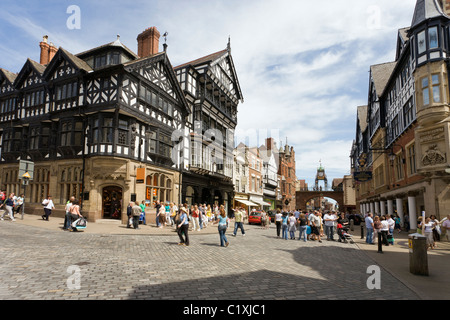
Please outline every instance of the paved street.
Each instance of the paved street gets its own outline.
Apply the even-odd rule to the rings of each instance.
[[[0,221],[1,255],[0,299],[37,300],[112,299],[242,300],[331,299],[419,299],[417,295],[390,273],[381,268],[381,289],[368,290],[367,281],[371,274],[367,273],[374,261],[354,244],[343,244],[336,242],[305,242],[276,239],[275,229],[263,230],[256,226],[245,225],[247,232],[246,238],[240,235],[233,237],[227,233],[230,243],[228,248],[220,247],[218,234],[209,228],[209,233],[191,232],[191,247],[177,246],[178,238],[174,232],[163,235],[150,235],[134,230],[135,234],[98,234],[83,232],[78,233],[64,232],[59,229],[47,229],[28,225],[18,222]],[[77,267],[81,277],[75,278]]]

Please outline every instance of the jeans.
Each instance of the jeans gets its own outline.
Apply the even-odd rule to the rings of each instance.
[[[306,243],[307,239],[307,226],[300,226],[299,239],[297,240],[302,240],[302,235],[303,237],[303,239]]]
[[[326,231],[327,239],[329,239],[333,240],[334,236],[334,226],[325,226],[326,230],[324,231]]]
[[[65,216],[64,225],[64,229],[70,229],[71,225],[71,221],[72,221],[70,212],[66,212]]]
[[[225,246],[228,242],[225,234],[227,229],[226,225],[219,225],[218,229],[220,238],[220,244],[221,246]]]
[[[235,222],[234,229],[234,235],[238,234],[237,233],[238,228],[242,229],[241,230],[241,232],[244,236],[245,235],[244,226],[243,228],[243,223],[241,222]]]
[[[283,224],[282,227],[282,238],[286,240],[287,240],[288,226],[287,224]]]
[[[142,212],[143,218],[143,224],[146,225],[146,217],[145,212]]]
[[[295,231],[289,231],[290,237],[290,239],[295,239]]]
[[[366,239],[366,243],[374,243],[373,240],[373,236],[374,230],[371,228],[367,228],[366,231],[367,232]]]

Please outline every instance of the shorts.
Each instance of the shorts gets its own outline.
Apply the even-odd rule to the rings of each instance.
[[[320,235],[319,229],[315,226],[311,226],[311,234],[318,235]]]

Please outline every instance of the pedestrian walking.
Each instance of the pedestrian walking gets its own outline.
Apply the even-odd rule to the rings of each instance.
[[[430,217],[428,217],[418,226],[423,229],[423,234],[426,238],[427,246],[427,248],[432,249],[436,248],[435,247],[435,243],[433,237],[433,233],[434,223],[432,222],[431,221]]]
[[[189,246],[189,239],[188,235],[189,225],[188,215],[186,207],[182,206],[181,208],[180,206],[180,211],[181,215],[180,216],[180,220],[177,226],[177,233],[180,239],[180,241],[179,245]]]
[[[433,223],[433,239],[435,244],[435,248],[437,247],[436,242],[440,241],[441,230],[440,229],[440,223],[438,219],[437,219],[435,215],[431,215],[430,218],[431,223]]]
[[[132,222],[133,222],[132,217],[132,208],[133,202],[129,202],[128,206],[127,207],[127,228],[131,228]]]
[[[397,215],[396,214],[394,218],[395,224],[395,230],[399,231],[397,232],[400,233],[401,231],[401,220],[399,216]]]
[[[53,209],[56,209],[52,200],[52,196],[48,195],[50,196],[46,197],[48,198],[43,200],[42,204],[44,207],[44,215],[42,215],[43,220],[49,221],[49,217],[51,214]]]
[[[170,222],[171,226],[177,226],[176,219],[175,221],[178,212],[178,208],[174,203],[170,203]]]
[[[69,209],[70,215],[70,219],[71,219],[70,223],[70,227],[72,231],[77,232],[77,228],[72,225],[74,222],[81,218],[82,218],[81,212],[80,211],[79,200],[78,200],[74,198]]]
[[[262,229],[266,229],[266,225],[267,215],[265,211],[261,211],[261,227]]]
[[[238,209],[233,212],[235,212],[234,217],[234,229],[233,236],[236,236],[238,228],[240,228],[242,235],[245,236],[245,232],[243,224],[243,213],[241,209]]]
[[[5,208],[5,211],[0,218],[0,220],[4,220],[5,213],[6,214],[8,214],[12,222],[16,221],[13,214],[14,202],[14,193],[11,193],[9,196],[0,206]]]
[[[166,211],[165,206],[161,205],[157,214],[158,219],[159,223],[159,228],[162,228],[166,226]]]
[[[374,230],[374,222],[372,218],[372,213],[368,213],[367,217],[365,218],[366,234],[366,243],[369,244],[374,244],[374,238],[373,240]]]
[[[289,225],[289,230],[290,238],[291,240],[295,240],[295,233],[297,229],[296,228],[296,220],[294,215],[295,214],[291,212],[289,216],[289,221],[288,219]]]
[[[14,196],[14,208],[16,212],[17,215],[22,209],[24,201],[24,194],[19,195],[21,196]],[[23,216],[22,217],[23,219]]]
[[[157,200],[154,207],[156,210],[156,226],[159,227],[160,227],[159,217],[159,213],[161,206],[160,202],[161,201]]]
[[[318,240],[322,244],[320,232],[321,226],[321,219],[318,215],[317,212],[311,212],[310,216],[309,217],[309,222],[311,229],[311,235],[310,240]]]
[[[220,246],[224,246],[228,247],[229,243],[226,236],[226,232],[228,223],[228,218],[226,213],[223,207],[221,206],[219,210],[219,214],[218,219],[213,223],[216,224],[218,223],[218,228],[220,239]]]
[[[283,239],[287,240],[288,228],[288,216],[287,212],[283,212],[282,217],[282,239]]]
[[[381,227],[382,227],[380,218],[379,216],[375,216],[373,220],[374,236],[374,242],[379,240],[378,235],[379,234],[381,233]]]
[[[298,220],[299,232],[299,241],[302,240],[305,242],[307,242],[307,227],[309,223],[308,222],[304,213],[300,213]],[[311,233],[312,235],[312,232]]]
[[[133,202],[131,212],[132,210],[133,225],[134,229],[139,229],[139,218],[141,214],[142,210],[141,207],[136,203],[134,203]]]
[[[71,196],[67,202],[65,208],[65,218],[64,223],[63,230],[70,230],[71,228],[71,222],[72,222],[70,210],[71,207],[75,198],[74,196]]]
[[[192,218],[192,231],[195,231],[197,228],[197,231],[200,231],[199,218],[200,212],[196,203],[194,206],[194,207],[191,212]]]
[[[447,239],[447,241],[450,241],[450,214],[448,214],[447,217],[442,220],[441,221],[442,232],[445,232],[445,235]]]
[[[389,229],[389,224],[385,216],[380,217],[381,227],[380,231],[382,236],[382,243],[387,246],[389,245],[388,239]]]
[[[327,240],[330,241],[335,241],[334,238],[334,225],[337,218],[333,211],[332,213],[326,213],[323,218],[324,218],[325,227],[325,231],[327,236]]]
[[[146,225],[146,217],[145,208],[146,210],[145,200],[142,200],[141,204],[139,205],[141,209],[142,221],[143,225]]]
[[[277,211],[275,215],[275,221],[277,233],[277,237],[279,238],[280,236],[282,224],[282,214],[280,209],[277,209]]]

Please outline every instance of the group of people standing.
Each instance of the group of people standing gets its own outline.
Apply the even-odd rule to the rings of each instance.
[[[67,202],[65,208],[65,216],[63,230],[70,231],[77,231],[77,227],[73,227],[73,223],[79,219],[82,218],[81,210],[80,209],[79,200],[72,196]],[[47,204],[47,206],[52,206],[53,204],[52,202],[51,204]],[[49,197],[50,199],[49,200],[51,201],[51,197]]]
[[[299,229],[299,235],[298,240],[309,241],[317,241],[322,243],[322,237],[326,236],[328,241],[335,241],[334,236],[338,222],[344,225],[348,224],[348,220],[343,213],[339,216],[336,211],[325,211],[323,215],[321,210],[316,210],[309,212],[302,212],[300,209],[293,212],[282,212],[278,209],[275,215],[275,220],[277,233],[277,237],[280,237],[281,232],[281,238],[287,240],[288,238],[288,233],[291,240],[295,240],[295,232]]]
[[[8,198],[6,195],[4,191],[0,191],[0,209],[3,209],[4,211],[0,218],[0,220],[4,220],[5,215],[8,214],[9,217],[11,221],[15,221],[14,214],[20,213],[24,202],[24,195],[16,196],[14,193],[10,193]]]

